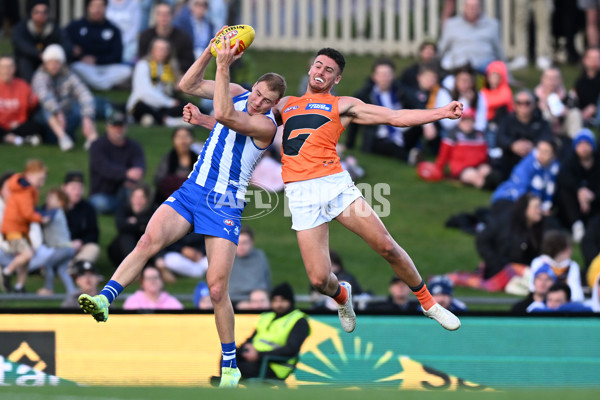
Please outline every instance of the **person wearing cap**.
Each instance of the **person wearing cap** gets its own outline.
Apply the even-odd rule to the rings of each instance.
[[[80,79],[66,65],[66,56],[62,47],[57,44],[50,44],[42,54],[43,64],[37,69],[33,76],[32,83],[33,90],[40,100],[41,109],[37,116],[37,120],[45,126],[44,141],[48,143],[58,143],[61,150],[66,151],[71,150],[74,146],[75,133],[80,124],[85,138],[84,148],[88,149],[91,144],[98,137],[94,122],[95,116],[95,103],[94,96]]]
[[[595,136],[591,130],[584,128],[578,132],[573,141],[572,151],[562,165],[557,178],[557,200],[558,218],[565,227],[571,230],[574,242],[578,243],[582,240],[588,223],[591,219],[600,214],[600,153],[597,148],[597,144]]]
[[[84,198],[84,174],[80,171],[69,171],[65,176],[62,186],[62,190],[66,193],[68,200],[68,204],[66,214],[68,224],[71,235],[71,242],[75,251],[74,262],[79,261],[89,261],[93,263],[97,261],[100,253],[100,246],[98,245],[99,235],[98,221],[96,212],[94,208],[88,200]]]
[[[73,45],[70,57],[76,61],[72,63],[72,68],[92,89],[103,90],[108,90],[118,85],[128,82],[131,76],[132,70],[131,66],[122,63],[123,47],[121,30],[106,18],[107,0],[86,0],[86,15],[82,18],[71,22],[65,29],[67,36]]]
[[[39,145],[41,141],[40,135],[42,132],[43,127],[35,121],[34,116],[38,107],[39,100],[33,91],[31,87],[25,80],[15,77],[15,61],[13,57],[9,55],[0,55],[0,143],[12,144],[18,146],[24,144]]]
[[[254,378],[284,380],[293,372],[298,361],[301,347],[305,340],[310,334],[310,328],[307,315],[301,311],[295,308],[295,303],[293,289],[288,283],[281,283],[271,290],[271,311],[261,314],[254,332],[238,349],[238,366],[244,378]],[[267,363],[267,367],[264,371],[264,376],[261,376],[263,363]]]
[[[129,196],[130,190],[142,180],[146,171],[145,155],[142,147],[138,142],[127,137],[127,117],[123,112],[116,110],[107,118],[106,134],[102,136],[91,145],[89,152],[90,160],[89,164],[90,188],[89,200],[99,214],[115,213],[120,204],[124,203]]]
[[[12,31],[12,35],[11,40],[17,67],[17,75],[26,81],[30,82],[35,71],[40,65],[42,61],[41,56],[46,47],[52,44],[58,44],[64,46],[66,43],[66,38],[60,28],[59,24],[54,21],[51,17],[51,12],[49,4],[49,0],[30,0],[28,3],[28,16],[15,25]]]
[[[462,312],[467,311],[467,307],[465,303],[453,297],[453,283],[446,275],[439,275],[431,278],[428,283],[429,289],[434,299],[444,307],[454,312],[457,311]]]
[[[549,289],[557,280],[556,276],[549,264],[545,263],[540,266],[532,275],[532,284],[533,288],[527,296],[522,300],[514,304],[511,309],[511,313],[525,313],[530,305],[535,302],[543,302]]]
[[[98,287],[102,279],[99,271],[94,262],[84,260],[80,260],[73,264],[72,269],[75,283],[77,287],[77,293],[67,296],[61,305],[62,308],[79,308],[78,297],[83,293],[90,295],[96,295],[99,291]]]

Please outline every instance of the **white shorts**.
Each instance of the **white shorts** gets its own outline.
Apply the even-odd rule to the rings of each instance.
[[[292,218],[292,229],[297,231],[310,229],[333,220],[358,198],[362,197],[362,193],[354,184],[348,172],[344,171],[339,173],[309,180],[287,183],[284,188]]]

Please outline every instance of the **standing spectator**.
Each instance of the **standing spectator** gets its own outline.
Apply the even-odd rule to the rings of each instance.
[[[15,60],[10,56],[0,56],[0,138],[1,142],[19,146],[25,143],[33,145],[37,145],[41,143],[40,134],[43,128],[31,118],[38,105],[38,98],[33,92],[29,84],[23,80],[15,77]]]
[[[171,62],[171,53],[169,41],[161,38],[157,38],[152,41],[149,54],[145,58],[140,60],[136,63],[133,75],[132,91],[127,103],[127,111],[132,114],[135,120],[145,126],[155,124],[171,126],[181,125],[183,121],[181,116],[183,104],[177,97],[176,90],[182,75],[177,67]]]
[[[198,156],[191,148],[195,138],[194,133],[189,127],[182,127],[174,128],[172,135],[172,149],[166,154],[162,158],[156,170],[154,177],[154,181],[156,192],[155,203],[160,204],[164,201],[176,190],[183,184],[192,170]]]
[[[487,120],[488,126],[486,134],[486,140],[490,149],[496,147],[496,136],[499,124],[506,116],[510,112],[514,111],[513,98],[513,94],[508,82],[508,72],[505,63],[501,61],[494,61],[488,65],[486,71],[485,86],[481,91],[486,100],[487,107]]]
[[[77,293],[66,297],[61,306],[63,308],[75,308],[79,309],[78,298],[80,294],[96,295],[100,292],[98,287],[102,278],[95,264],[86,260],[81,260],[74,263],[73,267],[74,273],[74,280],[77,287]]]
[[[574,85],[573,91],[576,99],[577,108],[581,111],[584,124],[589,125],[598,125],[599,121],[597,117],[598,109],[597,104],[600,94],[600,47],[588,47],[585,52],[581,62],[582,66],[582,70]]]
[[[97,139],[97,132],[94,124],[95,112],[95,103],[93,95],[81,80],[65,66],[66,58],[63,48],[56,44],[52,44],[45,49],[42,55],[43,64],[34,74],[32,84],[34,91],[40,99],[41,109],[37,117],[46,127],[44,141],[50,143],[58,142],[60,149],[66,152],[74,147],[73,141],[76,129],[81,125],[85,140],[84,148],[88,149],[92,142]]]
[[[124,63],[133,65],[137,54],[138,36],[141,30],[142,14],[142,7],[139,0],[108,0],[108,4],[106,10],[106,18],[116,26],[120,30],[123,48],[122,59]]]
[[[110,259],[115,266],[118,266],[128,254],[132,251],[144,232],[154,210],[151,195],[150,187],[145,184],[139,184],[132,189],[127,203],[122,205],[117,209],[115,219],[117,230],[117,235],[110,244],[108,248],[108,254]]]
[[[295,308],[294,294],[291,286],[287,283],[282,283],[274,288],[271,294],[271,307],[272,311],[261,314],[253,334],[237,349],[238,359],[238,367],[244,379],[259,377],[269,379],[285,380],[294,370],[299,358],[301,346],[310,334],[310,328],[307,315],[301,311]],[[266,362],[266,369],[262,375],[262,366]]]
[[[208,0],[188,0],[186,4],[181,8],[174,21],[173,25],[184,31],[187,35],[193,39],[194,50],[194,54],[196,58],[200,56],[204,50],[208,45],[210,41],[217,32],[216,27],[214,27],[209,17],[209,4]]]
[[[535,22],[535,43],[536,63],[537,69],[544,70],[551,66],[551,45],[550,40],[551,14],[553,6],[551,0],[516,0],[514,3],[514,22],[515,26],[513,31],[515,35],[515,58],[509,63],[509,69],[517,70],[528,66],[528,55],[527,44],[531,42],[528,35],[529,29],[530,10],[533,14]]]
[[[504,59],[500,37],[500,30],[498,20],[485,16],[482,12],[480,0],[465,0],[463,14],[448,19],[443,26],[440,39],[437,46],[441,57],[441,66],[446,70],[451,70],[470,63],[478,71],[483,72],[491,61]]]
[[[245,226],[240,229],[238,246],[236,252],[236,256],[234,261],[229,284],[229,293],[231,298],[235,300],[247,299],[251,292],[256,289],[263,289],[270,292],[271,286],[271,273],[269,263],[263,251],[254,247],[254,234],[251,228]]]
[[[34,72],[40,65],[42,61],[41,56],[46,47],[51,44],[56,44],[65,45],[65,39],[58,24],[50,18],[49,0],[33,0],[29,2],[29,11],[28,18],[22,20],[13,28],[12,35],[12,46],[14,51],[17,68],[17,75],[26,81],[30,82]]]
[[[1,270],[2,288],[6,291],[11,291],[10,278],[13,273],[17,272],[17,280],[13,290],[18,293],[25,293],[25,282],[27,278],[29,261],[33,258],[33,250],[28,238],[31,222],[49,222],[49,217],[44,217],[34,210],[39,197],[39,189],[44,185],[47,174],[47,168],[42,161],[34,159],[27,162],[23,173],[15,174],[7,181],[7,188],[10,192],[5,205],[1,228],[1,233],[7,241],[9,246],[8,253],[15,256],[11,262]]]
[[[71,243],[75,251],[74,262],[83,260],[95,263],[100,255],[100,248],[98,244],[99,236],[98,222],[96,212],[93,206],[84,197],[84,177],[82,172],[78,171],[70,171],[66,175],[61,189],[66,193],[68,200],[66,215],[71,236]]]
[[[173,26],[173,15],[172,6],[165,3],[161,3],[155,6],[155,26],[145,30],[140,34],[137,58],[141,59],[149,53],[151,44],[153,40],[159,37],[165,39],[170,43],[173,57],[177,62],[181,71],[186,71],[194,63],[194,47],[192,39],[187,33],[180,29]]]
[[[595,135],[589,129],[583,128],[575,137],[573,143],[573,150],[561,167],[557,180],[557,200],[558,216],[562,224],[572,231],[573,239],[577,244],[581,241],[584,235],[588,221],[600,213],[600,154],[597,150]]]
[[[403,87],[417,87],[418,83],[417,76],[421,67],[426,66],[433,68],[438,72],[439,66],[439,61],[437,58],[437,47],[434,41],[426,40],[420,44],[419,49],[418,60],[404,69],[400,77],[400,82]]]
[[[600,22],[599,17],[599,12],[600,2],[597,0],[577,0],[577,4],[579,8],[585,12],[585,33],[587,45],[596,47],[600,46],[600,33],[599,26]]]
[[[556,281],[556,276],[549,265],[546,264],[539,267],[532,276],[533,288],[526,298],[514,304],[510,310],[514,313],[525,313],[530,305],[534,302],[543,302],[547,294],[549,289]]]
[[[454,312],[458,311],[461,312],[467,311],[467,307],[465,303],[453,297],[453,283],[447,276],[441,275],[431,277],[428,282],[429,290],[436,301],[445,308]]]
[[[128,196],[128,191],[143,178],[145,171],[145,159],[143,150],[139,143],[127,137],[127,130],[126,117],[122,112],[116,111],[107,119],[106,134],[93,143],[90,149],[90,201],[98,213],[114,213],[119,203],[123,202]]]
[[[107,0],[86,0],[86,16],[78,20],[72,21],[66,28],[67,35],[73,46],[71,55],[75,61],[70,67],[93,89],[108,90],[117,85],[125,83],[131,76],[132,70],[130,66],[122,63],[123,48],[122,37],[119,28],[106,19]]]
[[[511,113],[504,119],[500,123],[496,138],[496,146],[502,150],[502,156],[492,161],[494,179],[493,183],[490,183],[489,188],[494,189],[501,182],[507,179],[515,166],[527,155],[534,149],[536,143],[543,138],[551,138],[551,133],[550,126],[536,108],[534,94],[528,90],[520,90],[515,97],[515,112]]]
[[[394,275],[391,280],[389,286],[389,295],[386,301],[369,303],[368,308],[369,311],[376,311],[393,313],[402,312],[416,312],[419,308],[419,303],[413,299],[411,297],[412,292],[406,283],[398,277]]]
[[[183,305],[174,297],[163,290],[164,285],[159,270],[151,265],[147,265],[142,271],[140,285],[140,289],[126,299],[123,305],[123,310],[179,310],[183,309]]]

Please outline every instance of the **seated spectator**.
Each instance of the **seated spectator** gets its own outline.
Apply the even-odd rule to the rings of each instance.
[[[10,281],[12,274],[17,273],[17,281],[13,288],[16,293],[25,293],[25,284],[28,273],[28,265],[33,257],[33,250],[28,238],[31,222],[48,222],[50,217],[44,217],[34,210],[39,197],[39,189],[44,185],[47,174],[47,168],[42,161],[34,159],[27,162],[23,173],[14,174],[6,182],[6,189],[10,192],[6,200],[1,227],[1,232],[7,242],[8,246],[5,252],[14,257],[0,272],[3,290],[7,292],[13,291]]]
[[[187,34],[193,41],[194,51],[194,55],[197,59],[208,45],[210,41],[221,27],[214,27],[208,15],[209,5],[208,0],[188,0],[186,4],[180,9],[174,20],[173,25],[179,28]]]
[[[419,310],[419,302],[414,299],[411,299],[412,292],[406,283],[398,277],[394,275],[391,280],[389,286],[389,295],[386,301],[382,302],[375,302],[369,303],[367,309],[370,311],[375,311],[392,313],[403,312],[415,312]]]
[[[532,275],[533,288],[526,298],[514,304],[510,310],[514,313],[525,313],[530,305],[535,302],[543,303],[549,289],[556,281],[556,276],[550,266],[546,264],[547,265],[541,265]]]
[[[143,31],[140,35],[138,49],[137,58],[141,59],[147,55],[150,51],[150,44],[157,38],[162,38],[166,40],[171,44],[172,56],[176,61],[181,71],[186,71],[192,65],[195,60],[193,49],[194,47],[191,37],[181,29],[173,26],[173,13],[171,5],[164,3],[158,3],[155,8],[155,21],[156,25]]]
[[[492,173],[493,177],[486,186],[490,189],[494,189],[503,181],[509,178],[511,172],[521,159],[530,153],[534,148],[536,143],[541,139],[552,135],[549,124],[542,116],[536,106],[535,98],[532,92],[528,90],[520,90],[515,96],[515,111],[502,120],[499,125],[496,137],[496,146],[502,150],[501,156],[492,160],[493,171]]]
[[[448,310],[455,312],[457,311],[462,312],[467,311],[467,307],[465,303],[453,297],[453,283],[446,275],[437,275],[428,280],[427,286],[431,294],[436,301],[438,303]]]
[[[477,131],[486,132],[487,128],[487,118],[488,108],[485,97],[481,91],[477,89],[475,71],[468,65],[454,70],[453,74],[447,77],[444,81],[444,88],[438,91],[435,103],[435,107],[440,107],[454,100],[461,102],[465,108],[471,108],[475,110],[475,128]],[[442,137],[458,124],[459,119],[456,120],[444,119],[439,122],[443,131]]]
[[[115,25],[119,30],[121,34],[123,52],[122,57],[123,62],[129,64],[133,65],[136,59],[138,43],[138,36],[141,30],[142,14],[142,7],[139,0],[108,0],[108,4],[106,8],[106,19]]]
[[[41,109],[36,119],[45,126],[44,141],[48,143],[58,143],[61,150],[66,151],[71,150],[74,145],[75,132],[81,123],[85,141],[84,148],[88,149],[97,138],[97,132],[94,124],[95,112],[95,101],[93,95],[81,80],[69,70],[65,63],[66,59],[64,51],[59,45],[54,44],[47,47],[42,54],[43,63],[34,74],[32,82],[33,90],[40,100]]]
[[[553,205],[556,179],[559,171],[559,164],[556,160],[556,142],[550,138],[542,138],[537,143],[535,149],[518,163],[513,170],[509,179],[499,185],[492,195],[491,199],[492,207],[491,211],[494,216],[500,215],[510,208],[515,201],[526,193],[532,193],[542,200],[542,211],[548,216]]]
[[[438,43],[438,50],[441,57],[441,66],[446,70],[451,70],[468,63],[474,66],[476,70],[483,72],[491,61],[504,59],[501,42],[499,22],[495,18],[490,18],[483,14],[480,0],[465,0],[463,14],[448,19],[443,25],[440,39]]]
[[[193,303],[196,308],[203,310],[213,310],[214,308],[210,299],[209,289],[207,284],[204,282],[199,282],[196,287],[193,294]]]
[[[140,183],[132,189],[127,203],[117,209],[115,217],[115,221],[117,230],[117,235],[110,243],[108,249],[108,256],[116,268],[123,260],[135,247],[137,243],[145,231],[147,225],[154,211],[150,187],[143,183]]]
[[[179,310],[183,309],[183,305],[174,297],[163,290],[164,285],[159,270],[151,265],[147,265],[142,271],[140,282],[140,289],[126,299],[123,305],[123,310]]]
[[[573,149],[561,167],[557,179],[557,201],[558,217],[563,225],[571,230],[574,242],[579,243],[583,238],[588,221],[600,213],[600,154],[597,150],[596,140],[593,132],[584,127],[575,137],[573,141]]]
[[[238,244],[229,283],[229,294],[233,301],[237,301],[247,299],[252,291],[256,289],[262,289],[268,291],[271,289],[271,273],[269,263],[263,251],[254,247],[254,234],[251,228],[243,226],[240,231],[239,240]]]
[[[172,193],[180,187],[187,178],[192,169],[199,155],[191,149],[195,139],[194,131],[187,127],[178,127],[173,130],[172,137],[172,149],[166,154],[162,158],[156,170],[154,177],[154,183],[156,191],[155,203],[160,204],[166,200]]]
[[[70,41],[73,45],[71,56],[75,61],[70,67],[92,88],[99,90],[108,90],[129,80],[131,76],[132,68],[128,65],[122,63],[123,47],[122,36],[119,28],[106,19],[107,0],[87,0],[86,5],[86,16],[80,19],[72,21],[65,29]]]
[[[242,379],[255,378],[285,380],[294,370],[299,358],[301,346],[310,334],[310,328],[307,315],[295,308],[294,294],[291,286],[287,283],[282,283],[274,288],[271,293],[271,311],[261,314],[253,334],[235,351],[238,355],[237,365],[242,375]],[[261,377],[263,363],[267,363],[266,369]]]
[[[78,297],[82,294],[87,294],[91,296],[97,295],[100,291],[98,287],[102,279],[99,271],[94,263],[86,260],[81,260],[74,263],[73,267],[74,273],[74,280],[77,287],[76,293],[67,296],[60,306],[63,308],[75,308],[79,309]]]
[[[592,125],[597,126],[600,122],[597,117],[598,113],[597,103],[600,96],[600,48],[596,47],[588,47],[585,52],[581,62],[582,70],[574,85],[572,92],[576,101],[577,109],[581,111],[584,125],[588,126]]]
[[[235,305],[235,310],[258,310],[262,311],[270,308],[269,297],[269,293],[262,289],[256,289],[251,292],[249,296],[248,300],[244,300],[239,302]]]
[[[19,146],[24,143],[36,146],[40,144],[41,140],[42,127],[32,118],[38,105],[38,99],[29,84],[23,80],[15,77],[15,62],[13,58],[9,56],[0,56],[0,143],[5,143]]]
[[[206,249],[203,235],[190,233],[179,241],[165,249],[163,256],[158,258],[155,263],[161,272],[164,281],[168,283],[174,283],[177,279],[173,273],[188,277],[200,278],[206,275],[208,267],[208,259],[206,256]]]
[[[17,69],[17,76],[30,83],[34,72],[39,67],[42,61],[41,56],[46,47],[51,44],[58,44],[64,47],[66,40],[58,24],[50,18],[49,0],[33,0],[29,2],[29,9],[28,17],[20,21],[12,30],[12,46],[14,52]]]
[[[487,117],[488,129],[486,133],[486,140],[490,149],[496,147],[496,136],[499,124],[506,115],[514,110],[512,90],[509,85],[509,78],[507,69],[505,63],[501,61],[494,61],[486,67],[485,84],[481,91],[486,100],[487,108]]]
[[[171,63],[170,44],[165,39],[157,38],[151,43],[149,55],[137,62],[133,74],[132,92],[127,102],[127,111],[132,114],[136,122],[140,123],[144,126],[149,126],[155,124],[171,126],[182,125],[182,100],[178,99],[176,91],[181,75],[177,67]]]
[[[541,248],[541,255],[532,260],[531,265],[531,271],[533,275],[537,270],[543,266],[549,266],[553,271],[557,281],[561,282],[565,282],[569,285],[571,292],[571,300],[579,302],[583,301],[584,297],[581,281],[581,272],[578,263],[572,259],[573,244],[569,234],[562,230],[550,230],[544,233]],[[530,280],[529,288],[532,292],[534,288],[533,280]]]
[[[550,287],[543,303],[535,302],[530,305],[527,310],[529,312],[591,312],[592,309],[579,302],[573,301],[571,299],[571,292],[569,286],[563,282],[557,282]]]
[[[582,117],[580,111],[572,107],[571,102],[568,98],[568,94],[565,89],[561,72],[559,68],[555,67],[551,67],[543,71],[540,82],[534,89],[534,93],[538,100],[537,106],[541,111],[544,118],[549,122],[552,132],[556,136],[566,136],[573,138],[578,131],[582,128]]]
[[[458,125],[450,131],[448,135],[443,139],[439,154],[435,162],[435,176],[443,176],[445,166],[449,165],[450,175],[453,179],[459,179],[462,183],[480,188],[484,186],[487,176],[490,172],[491,168],[488,163],[487,150],[484,134],[474,129],[474,121],[475,113],[473,109],[467,107],[464,111]],[[422,178],[427,179],[421,172],[421,168],[418,168],[419,173]]]
[[[46,200],[41,214],[49,217],[49,221],[42,226],[43,238],[44,244],[48,247],[53,250],[53,258],[62,260],[60,263],[48,263],[43,266],[44,278],[45,282],[44,287],[38,290],[38,295],[52,295],[54,292],[54,283],[55,271],[60,278],[64,286],[68,297],[76,292],[76,288],[69,273],[69,265],[74,255],[75,251],[71,242],[71,237],[65,213],[68,205],[68,199],[66,194],[59,188],[51,188],[46,195]],[[29,271],[32,269],[30,264]]]
[[[68,202],[66,213],[69,231],[71,235],[71,244],[75,252],[73,261],[88,261],[95,263],[99,257],[100,251],[100,246],[98,245],[99,235],[99,230],[96,212],[93,206],[83,197],[84,193],[84,177],[82,172],[78,171],[71,171],[66,174],[62,188],[67,196]]]
[[[439,61],[437,58],[437,47],[435,43],[426,39],[419,46],[418,61],[410,65],[403,70],[399,80],[403,87],[410,87],[414,88],[418,87],[418,81],[417,77],[421,68],[427,66],[431,68],[435,68],[436,72],[439,72]]]
[[[119,205],[126,200],[131,189],[142,180],[145,172],[145,158],[143,150],[139,143],[127,137],[127,128],[126,117],[122,112],[116,111],[107,119],[106,135],[101,137],[93,143],[89,150],[90,162],[90,193],[89,200],[98,213],[114,213]]]

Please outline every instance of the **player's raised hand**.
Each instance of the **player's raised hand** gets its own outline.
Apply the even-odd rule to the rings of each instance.
[[[222,46],[220,50],[214,43],[212,45],[217,54],[217,65],[220,65],[228,67],[237,60],[243,56],[243,52],[238,53],[240,42],[236,39],[235,45],[231,46],[231,42],[229,37],[224,37]]]
[[[461,117],[462,116],[463,108],[463,104],[457,101],[453,101],[444,107],[447,114],[447,118],[452,119],[457,119]]]
[[[188,123],[195,125],[200,125],[200,119],[202,115],[198,107],[190,103],[188,103],[184,106],[183,111],[183,120]]]

